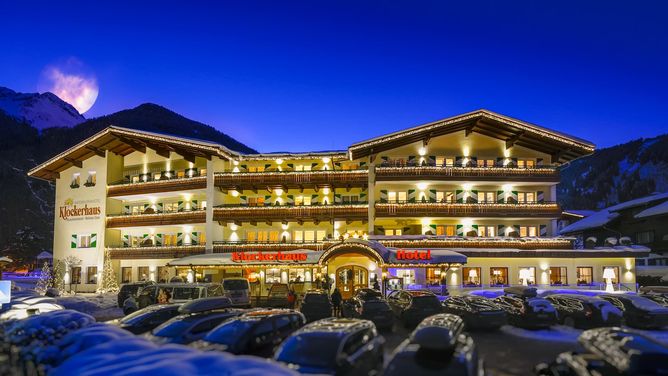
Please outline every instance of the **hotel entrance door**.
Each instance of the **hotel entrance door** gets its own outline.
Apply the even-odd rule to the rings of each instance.
[[[368,273],[367,269],[359,266],[350,265],[339,267],[336,271],[336,286],[339,290],[343,299],[347,299],[351,298],[355,291],[360,288],[367,288],[369,285]]]

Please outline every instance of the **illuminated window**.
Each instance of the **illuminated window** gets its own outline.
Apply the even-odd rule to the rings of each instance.
[[[249,166],[248,168],[248,172],[263,172],[265,171],[265,167],[263,166]]]
[[[518,192],[518,202],[521,203],[535,203],[536,201],[536,193],[534,192]]]
[[[565,267],[550,267],[549,273],[550,275],[550,284],[553,285],[566,285],[568,284],[567,279],[567,268]]]
[[[464,282],[464,286],[469,287],[481,286],[481,277],[482,275],[480,267],[462,267],[462,277]]]
[[[147,266],[139,266],[138,268],[137,266],[138,274],[138,280],[141,281],[148,281],[149,279],[149,267]]]
[[[440,285],[441,281],[441,278],[445,276],[444,275],[441,270],[442,269],[436,268],[427,268],[426,271],[426,281],[428,285]]]
[[[85,184],[84,185],[88,187],[91,187],[96,185],[96,171],[89,171],[88,174],[88,176]]]
[[[536,226],[521,226],[519,227],[520,237],[537,237],[538,230]]]
[[[524,159],[518,159],[517,164],[518,162],[518,168],[534,168],[535,166],[535,162],[534,160]]]
[[[312,204],[312,197],[308,195],[304,196],[299,196],[295,197],[295,205],[300,206],[304,205],[307,206]]]
[[[495,237],[496,235],[496,227],[492,225],[493,226],[489,226],[479,225],[478,230],[478,236],[483,237]]]
[[[281,273],[280,269],[276,268],[272,268],[270,269],[266,269],[265,272],[265,284],[281,283]]]
[[[488,191],[484,191],[486,192],[478,192],[478,202],[481,203],[496,203],[496,192]]]
[[[132,268],[130,267],[121,267],[121,283],[130,283],[132,278]]]
[[[71,270],[71,284],[80,284],[81,282],[81,267],[72,267]]]
[[[296,283],[311,282],[306,280],[306,270],[301,268],[290,268],[289,270],[289,274],[288,278],[290,283]]]
[[[296,165],[295,168],[296,171],[311,171],[312,167],[309,163],[308,165]]]
[[[176,234],[163,234],[163,244],[166,246],[176,246],[177,244],[178,238]]]
[[[90,266],[92,267],[87,267],[87,283],[90,284],[97,284],[97,279],[98,281],[97,274],[97,267],[95,266]]]
[[[534,267],[520,267],[518,271],[518,279],[520,284],[523,284],[525,279],[528,285],[533,285],[535,284],[535,280],[536,268]]]
[[[259,196],[257,197],[248,197],[248,201],[247,201],[249,206],[264,206],[265,202],[265,200],[264,196]]]
[[[163,203],[163,211],[169,213],[178,211],[178,202],[166,202],[168,203]]]
[[[495,286],[503,286],[509,284],[508,273],[508,267],[490,267],[490,285]]]
[[[399,203],[406,202],[407,200],[407,192],[405,191],[392,191],[388,192],[388,201],[391,202],[395,202]]]
[[[396,269],[396,275],[397,277],[402,279],[403,281],[403,286],[405,287],[412,284],[415,284],[415,269]]]
[[[441,236],[455,236],[456,228],[454,225],[437,225],[436,228],[436,235]]]
[[[342,203],[345,204],[354,204],[359,202],[359,196],[357,195],[343,195],[342,197],[341,195]]]
[[[402,229],[385,229],[385,235],[388,236],[398,236],[402,235]]]
[[[91,247],[91,235],[89,234],[81,235],[81,234],[77,236],[78,244],[78,248],[87,248]]]
[[[589,285],[593,284],[593,268],[591,267],[577,267],[576,271],[577,279],[577,284],[580,285]]]
[[[74,173],[72,176],[72,180],[70,186],[72,188],[79,188],[80,186],[80,173]]]

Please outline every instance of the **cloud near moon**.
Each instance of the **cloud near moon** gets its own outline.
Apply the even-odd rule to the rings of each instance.
[[[99,90],[97,80],[94,75],[87,74],[71,70],[82,67],[81,63],[77,61],[71,61],[63,67],[52,66],[47,67],[44,73],[44,88],[70,104],[80,113],[82,114],[89,110],[94,104],[98,96]]]

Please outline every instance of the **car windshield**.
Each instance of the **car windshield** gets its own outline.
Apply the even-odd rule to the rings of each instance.
[[[199,298],[200,292],[200,288],[180,287],[175,287],[172,292],[172,300],[190,300]]]
[[[323,336],[320,334],[312,334],[308,335],[303,334],[290,337],[283,345],[276,359],[283,362],[313,367],[325,367],[330,368],[336,366],[336,359],[339,346],[339,339],[332,336]]]
[[[186,317],[188,318],[180,318],[171,320],[154,329],[153,334],[157,336],[164,337],[174,337],[179,335],[183,333],[190,328],[195,318]]]
[[[419,308],[440,308],[440,303],[437,297],[432,295],[432,296],[426,295],[428,296],[414,296],[412,301],[412,305]]]
[[[225,290],[245,290],[249,289],[248,281],[239,279],[240,280],[224,280],[223,282],[223,286]]]
[[[204,340],[210,342],[220,344],[231,345],[238,341],[242,335],[248,331],[258,320],[234,320],[225,323],[217,327],[204,337]]]

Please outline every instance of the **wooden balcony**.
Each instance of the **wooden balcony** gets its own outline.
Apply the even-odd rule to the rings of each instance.
[[[192,210],[194,211],[189,211],[162,213],[128,215],[120,214],[122,215],[107,216],[107,227],[111,228],[145,226],[176,225],[189,224],[206,223],[206,214],[205,210]]]
[[[490,167],[460,167],[450,166],[446,167],[434,166],[395,166],[391,167],[376,167],[376,181],[413,181],[424,180],[447,181],[456,181],[464,179],[468,181],[509,181],[532,182],[559,183],[560,179],[560,174],[558,169],[550,167],[528,168]]]
[[[387,247],[402,248],[474,248],[497,249],[518,249],[522,250],[543,249],[573,250],[573,239],[565,238],[537,238],[533,237],[527,238],[495,237],[437,237],[416,236],[412,239],[407,237],[403,239],[396,237],[372,236],[371,238],[379,242]]]
[[[213,250],[214,253],[226,253],[248,251],[272,252],[285,251],[300,249],[306,249],[316,251],[321,251],[326,249],[331,245],[337,243],[337,241],[331,240],[332,241],[302,242],[270,242],[248,241],[214,241]]]
[[[111,259],[121,260],[134,259],[169,259],[178,258],[205,253],[205,245],[185,245],[183,246],[162,246],[140,247],[107,247]]]
[[[178,191],[202,189],[206,189],[206,176],[198,176],[194,177],[179,178],[133,183],[130,182],[112,185],[108,186],[107,193],[108,197],[114,197],[139,194],[150,194],[154,193]]]
[[[344,220],[348,221],[359,220],[367,221],[368,217],[368,204],[363,204],[312,205],[308,206],[221,206],[214,208],[214,220],[221,222],[233,223],[250,222],[251,224],[259,222],[312,222],[317,223],[325,221],[338,220]]]
[[[365,187],[368,182],[368,170],[339,170],[317,171],[287,171],[222,173],[215,173],[215,186],[225,190],[253,190],[255,191],[268,188],[299,189],[318,187],[344,187],[348,188],[357,187]]]
[[[558,204],[553,202],[531,203],[467,203],[405,202],[400,203],[375,203],[375,213],[376,217],[499,217],[503,216],[514,217],[525,217],[532,218],[536,217],[547,218],[558,218],[561,214],[561,209]]]

